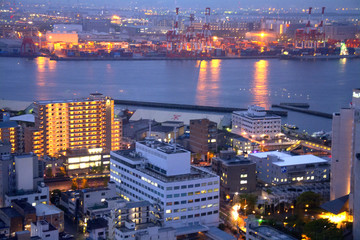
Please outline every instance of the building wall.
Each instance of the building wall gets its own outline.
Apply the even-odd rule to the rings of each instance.
[[[11,152],[14,153],[18,151],[19,140],[18,131],[19,131],[18,126],[13,126],[15,127],[0,127],[0,141],[6,142],[10,142],[11,146]]]
[[[190,120],[190,150],[193,152],[198,153],[203,155],[207,155],[209,151],[216,151],[217,149],[217,124],[207,119],[198,119],[194,120]]]
[[[76,149],[103,148],[104,151],[120,150],[120,139],[122,136],[122,123],[114,118],[114,102],[111,98],[105,97],[92,97],[81,100],[69,100],[53,101],[35,102],[34,106],[35,122],[35,129],[29,129],[26,131],[27,145],[26,149],[40,155],[56,156],[60,153],[64,153],[68,149]],[[30,145],[29,141],[32,141]]]
[[[59,230],[59,232],[63,232],[64,230],[64,212],[62,211],[58,212],[60,213],[53,214],[49,214],[45,213],[45,214],[41,216],[37,216],[37,221],[45,220],[49,223],[53,225],[55,228]]]
[[[120,156],[111,152],[111,162],[110,167],[111,173],[111,180],[116,182],[118,193],[126,199],[131,200],[146,200],[152,203],[160,204],[162,218],[160,221],[164,222],[165,226],[185,226],[189,224],[199,223],[207,225],[217,225],[219,215],[219,180],[218,176],[209,177],[205,177],[198,179],[188,179],[184,175],[183,180],[171,181],[162,181],[137,169],[133,166],[126,164],[122,164],[117,160]]]
[[[115,183],[113,182],[109,182],[107,188],[101,189],[93,189],[95,190],[89,189],[85,189],[80,192],[80,200],[83,213],[86,213],[87,209],[87,208],[92,207],[96,204],[100,204],[101,202],[105,201],[106,198],[112,198],[116,196]]]
[[[224,200],[228,194],[231,198],[236,192],[241,193],[248,193],[256,191],[256,164],[253,162],[234,164],[229,164],[231,165],[226,164],[226,160],[222,160],[219,158],[213,158],[212,167],[213,171],[214,171],[219,175],[220,179],[220,188],[221,196]]]
[[[46,35],[46,41],[49,43],[53,43],[60,42],[76,44],[78,43],[78,35],[77,33],[55,32],[47,32]]]
[[[247,112],[234,112],[232,115],[232,130],[235,134],[247,136],[253,138],[259,138],[266,135],[272,138],[277,134],[281,133],[281,118],[276,116],[266,117],[268,116],[260,117],[254,117],[248,116]]]
[[[16,156],[14,157],[15,161],[16,181],[17,187],[18,190],[31,191],[32,191],[34,187],[34,182],[33,184],[34,178],[34,159],[32,158],[37,158],[36,156],[32,155],[25,155],[21,156]]]
[[[3,159],[2,160],[0,156],[0,207],[4,207],[5,203],[4,204],[5,193],[7,193],[9,189],[9,180],[10,174],[12,170],[12,162],[13,164],[12,158]]]
[[[352,24],[334,24],[332,25],[325,25],[325,29],[326,39],[333,39],[341,41],[343,41],[347,39],[354,39],[355,37],[356,30],[356,26]]]
[[[354,115],[355,115],[354,121],[353,132],[353,143],[352,166],[351,190],[352,195],[350,199],[353,202],[349,202],[350,208],[353,208],[353,236],[360,236],[360,208],[359,204],[360,198],[360,88],[353,90],[352,106],[355,111]]]
[[[42,203],[47,204],[49,203],[49,188],[44,185],[45,186],[39,186],[37,190],[38,191],[33,191],[29,193],[21,194],[23,195],[18,194],[16,195],[10,194],[6,194],[5,197],[5,206],[11,206],[11,202],[16,199],[19,200],[25,199],[27,202],[33,205],[34,204],[38,204]]]
[[[260,180],[266,183],[271,184],[288,184],[300,182],[316,182],[329,181],[329,176],[330,166],[326,163],[301,164],[297,164],[286,166],[277,165],[277,163],[281,163],[281,157],[274,155],[269,154],[267,157],[261,158],[250,154],[249,158],[256,162],[257,176]],[[290,155],[287,157],[291,157]]]
[[[332,200],[341,197],[350,193],[351,164],[352,159],[353,147],[353,140],[352,135],[353,129],[354,113],[353,109],[341,109],[340,114],[335,113],[333,116],[332,127],[332,153],[331,173],[330,198]]]

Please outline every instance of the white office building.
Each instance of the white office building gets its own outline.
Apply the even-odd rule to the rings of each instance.
[[[118,193],[125,199],[134,201],[145,200],[149,201],[154,207],[154,213],[159,223],[166,227],[183,228],[181,227],[198,226],[216,226],[219,222],[219,177],[216,175],[202,168],[196,167],[190,165],[190,152],[172,145],[166,144],[156,141],[147,139],[141,142],[136,142],[136,150],[113,151],[111,154],[110,174],[111,180],[116,182]]]
[[[267,113],[263,107],[253,105],[248,107],[248,111],[234,111],[232,114],[232,132],[236,134],[246,136],[254,139],[265,138],[273,138],[277,135],[281,133],[281,117],[276,115]]]
[[[354,217],[353,232],[353,236],[360,236],[360,209],[359,205],[360,197],[360,89],[353,89],[352,101],[349,107],[341,109],[340,113],[334,113],[333,117],[332,128],[333,135],[332,138],[332,154],[330,195],[330,199],[334,200],[349,194],[349,204],[350,212],[352,212]]]
[[[269,152],[250,153],[248,158],[256,163],[257,175],[258,179],[269,184],[289,184],[299,182],[305,182],[307,183],[329,181],[330,173],[330,165],[329,160],[314,156],[315,155],[301,155],[293,156],[283,152],[273,151]]]
[[[42,221],[32,222],[31,225],[31,235],[32,237],[36,237],[36,236],[43,240],[58,240],[59,238],[59,230],[55,228],[52,224],[49,223],[45,220],[40,220]]]

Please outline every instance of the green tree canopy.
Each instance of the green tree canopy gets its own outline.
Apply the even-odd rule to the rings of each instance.
[[[312,239],[313,240],[338,240],[342,239],[342,231],[335,226],[337,225],[331,222],[327,219],[317,219],[306,224],[304,227],[303,233],[308,237]]]
[[[303,193],[297,198],[296,202],[297,200],[296,204],[298,208],[305,208],[307,204],[309,208],[318,208],[320,205],[321,200],[321,196],[318,194],[311,191],[308,191]]]

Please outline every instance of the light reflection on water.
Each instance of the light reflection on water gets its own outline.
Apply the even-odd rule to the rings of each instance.
[[[220,74],[220,70],[221,60],[216,59],[211,61],[200,61],[199,66],[199,73],[197,86],[196,93],[196,105],[209,105],[210,99],[212,105],[219,105],[219,88]]]
[[[252,91],[253,101],[256,105],[268,108],[270,107],[269,95],[268,78],[267,79],[268,73],[268,66],[269,64],[267,60],[260,60],[254,63],[254,77],[252,83]]]
[[[54,85],[54,83],[49,83],[49,76],[48,74],[55,71],[57,62],[56,61],[52,61],[48,58],[43,57],[39,57],[35,59],[34,60],[34,61],[37,67],[36,76],[35,75],[36,84],[37,88],[36,89],[37,94],[39,97],[39,99],[44,99],[48,98],[47,93],[46,87],[50,85]]]

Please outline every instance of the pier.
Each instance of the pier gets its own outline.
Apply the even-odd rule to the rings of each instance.
[[[231,113],[234,111],[245,111],[248,109],[246,108],[241,108],[225,107],[203,106],[196,105],[180,104],[165,103],[151,102],[138,101],[124,100],[114,100],[114,103],[118,105],[138,106],[147,107],[161,108],[172,109],[188,110],[199,111],[211,112],[226,113]],[[281,116],[287,116],[287,111],[278,111],[268,110],[265,112],[269,113],[274,114]]]
[[[332,114],[320,112],[318,111],[311,110],[299,108],[286,105],[281,105],[273,104],[272,107],[285,109],[287,110],[299,112],[311,115],[325,118],[332,119]]]

